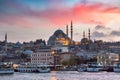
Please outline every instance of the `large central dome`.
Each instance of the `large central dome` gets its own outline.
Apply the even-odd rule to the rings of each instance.
[[[51,37],[50,37],[48,41],[48,45],[55,45],[56,41],[56,39],[61,39],[70,40],[70,39],[62,30],[58,29],[58,31],[57,29]]]

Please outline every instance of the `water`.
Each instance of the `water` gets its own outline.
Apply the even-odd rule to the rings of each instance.
[[[15,72],[14,74],[8,75],[0,75],[0,80],[120,80],[120,73],[108,72],[98,72],[96,73],[92,72],[94,73],[84,72],[70,71],[56,71],[58,72],[53,71],[50,73],[23,73]]]

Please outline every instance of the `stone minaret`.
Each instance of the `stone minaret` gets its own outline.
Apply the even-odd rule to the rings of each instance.
[[[68,31],[68,24],[66,27],[66,35],[69,36]]]
[[[90,29],[88,29],[88,37],[90,41],[91,34],[90,33]]]
[[[73,41],[73,25],[71,20],[71,41]]]
[[[85,30],[83,33],[83,38],[85,38]]]
[[[5,35],[5,52],[7,52],[7,32]]]

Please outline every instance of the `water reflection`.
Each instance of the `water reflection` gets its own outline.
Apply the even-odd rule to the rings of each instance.
[[[57,78],[55,77],[53,77],[49,80],[57,80]]]
[[[80,73],[76,71],[56,71],[58,72],[54,71],[50,73],[16,73],[12,75],[8,75],[0,76],[0,80],[120,80],[120,73],[108,72],[101,72],[95,73],[81,72]]]

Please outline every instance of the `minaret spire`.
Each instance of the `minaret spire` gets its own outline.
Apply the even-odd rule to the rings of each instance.
[[[90,36],[91,38],[90,34],[91,36],[90,31],[90,27],[88,30],[88,37],[90,41]]]
[[[5,33],[5,50],[7,53],[7,33]]]
[[[71,42],[73,39],[73,25],[71,20]]]
[[[66,30],[66,35],[69,36],[68,31],[68,25],[67,23]]]
[[[83,31],[83,38],[85,38],[85,31]]]

